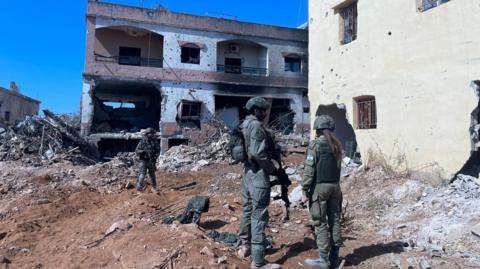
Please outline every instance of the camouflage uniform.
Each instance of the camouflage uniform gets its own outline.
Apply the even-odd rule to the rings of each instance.
[[[338,165],[332,150],[325,136],[321,136],[310,142],[307,153],[303,178],[301,185],[304,193],[309,199],[309,208],[313,226],[314,224],[317,245],[320,255],[319,259],[309,261],[324,261],[334,266],[338,259],[338,251],[342,244],[341,225],[340,221],[342,198],[342,194],[339,182],[341,169]]]
[[[241,125],[242,131],[245,138],[246,149],[249,160],[245,164],[245,173],[242,184],[243,210],[243,214],[240,226],[240,231],[239,236],[244,246],[251,246],[253,265],[259,267],[265,264],[264,255],[265,257],[266,236],[264,231],[267,225],[269,219],[268,208],[270,201],[270,182],[269,175],[275,172],[276,169],[270,157],[268,152],[274,149],[268,149],[267,137],[267,132],[260,121],[254,115],[249,115]]]
[[[137,190],[143,190],[144,186],[144,180],[147,172],[147,170],[150,176],[152,188],[156,189],[157,185],[155,172],[156,170],[156,160],[159,155],[160,151],[160,146],[158,140],[155,138],[153,130],[149,130],[146,136],[143,137],[139,143],[136,149],[136,153],[139,158],[139,174],[137,182]]]

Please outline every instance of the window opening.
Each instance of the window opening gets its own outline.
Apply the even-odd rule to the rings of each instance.
[[[140,66],[141,64],[141,49],[139,48],[125,47],[120,47],[119,50],[119,61],[118,59],[119,64],[123,65],[127,65]]]
[[[421,10],[422,12],[436,7],[447,2],[449,2],[449,0],[421,0],[421,5],[419,8],[420,12]]]
[[[357,39],[357,16],[358,18],[357,9],[357,3],[356,1],[351,4],[347,6],[340,11],[340,15],[342,22],[343,31],[342,38],[342,44],[346,44],[351,42]]]
[[[376,102],[375,97],[363,97],[355,99],[356,105],[357,119],[357,129],[376,129],[377,125]]]
[[[301,58],[299,57],[292,56],[289,56],[285,57],[285,71],[288,72],[301,72]]]
[[[185,46],[181,47],[181,61],[182,63],[195,64],[200,64],[200,48],[197,47],[193,45],[189,46]]]
[[[225,73],[230,73],[241,74],[242,72],[242,60],[238,58],[225,58]]]
[[[114,109],[125,108],[132,108],[132,109],[136,108],[136,107],[135,103],[127,102],[103,102],[103,105],[111,107]]]
[[[9,122],[10,120],[11,115],[10,111],[5,111],[5,117],[4,117],[6,122]]]
[[[196,102],[182,101],[181,105],[180,106],[180,111],[179,115],[181,120],[198,120],[200,119],[201,111],[201,102]]]

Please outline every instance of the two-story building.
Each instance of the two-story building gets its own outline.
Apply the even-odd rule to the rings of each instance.
[[[119,151],[131,151],[138,142],[140,129],[151,127],[157,130],[162,140],[162,151],[170,146],[208,136],[209,123],[214,119],[220,119],[233,128],[245,117],[244,105],[251,96],[263,96],[272,102],[269,120],[270,125],[282,131],[301,133],[309,129],[309,106],[307,98],[307,66],[308,34],[306,30],[278,27],[217,18],[176,13],[160,8],[150,9],[93,1],[89,1],[86,20],[87,26],[86,58],[81,110],[82,122],[82,134],[94,139],[105,156],[112,155]]]
[[[478,110],[480,87],[480,6],[478,1],[464,0],[327,0],[323,1],[309,0],[309,98],[314,114],[331,114],[338,122],[337,134],[343,142],[347,153],[354,154],[357,145],[364,161],[380,156],[399,169],[409,169],[438,172],[447,177],[459,171],[477,176],[480,169],[480,146],[479,142],[480,116]]]

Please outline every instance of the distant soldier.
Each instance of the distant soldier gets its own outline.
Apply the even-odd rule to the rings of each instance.
[[[247,158],[245,165],[245,175],[242,183],[243,213],[240,228],[239,236],[242,242],[242,246],[238,253],[240,257],[244,258],[251,254],[252,258],[251,268],[256,269],[260,268],[265,269],[270,269],[281,268],[278,264],[270,264],[265,261],[266,241],[266,236],[264,231],[268,223],[269,218],[268,209],[270,201],[270,182],[269,175],[275,175],[277,170],[273,163],[269,153],[275,149],[269,149],[268,136],[267,132],[262,123],[265,118],[270,105],[265,99],[258,97],[254,97],[247,102],[246,108],[250,113],[241,125],[241,128],[245,142],[245,147]]]
[[[160,151],[160,146],[158,141],[156,137],[156,131],[152,128],[147,128],[146,130],[142,130],[142,134],[143,136],[136,149],[136,153],[139,159],[139,174],[136,188],[139,192],[144,190],[144,180],[147,172],[147,170],[150,176],[152,188],[152,192],[157,192],[157,185],[155,172],[156,170],[156,161],[159,155]]]
[[[339,182],[341,170],[342,152],[341,144],[333,133],[335,126],[335,121],[329,116],[323,115],[316,118],[314,125],[316,132],[316,138],[310,142],[305,162],[305,167],[303,179],[301,184],[303,192],[302,202],[306,203],[309,202],[309,206],[311,217],[315,230],[317,244],[319,251],[319,257],[316,259],[306,259],[305,264],[313,268],[320,269],[336,268],[338,266],[339,250],[342,244],[341,227],[340,218],[341,212],[342,194]]]

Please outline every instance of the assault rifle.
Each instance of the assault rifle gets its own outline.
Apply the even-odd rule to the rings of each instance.
[[[289,208],[291,204],[289,200],[288,193],[288,188],[292,183],[289,178],[283,166],[282,157],[282,152],[280,146],[274,142],[274,138],[273,131],[268,130],[269,137],[267,142],[270,150],[270,157],[278,163],[279,167],[275,176],[278,178],[270,182],[272,187],[277,185],[281,185],[281,196],[273,199],[277,200],[280,199],[284,202],[285,206],[283,214],[283,221],[289,220]]]

